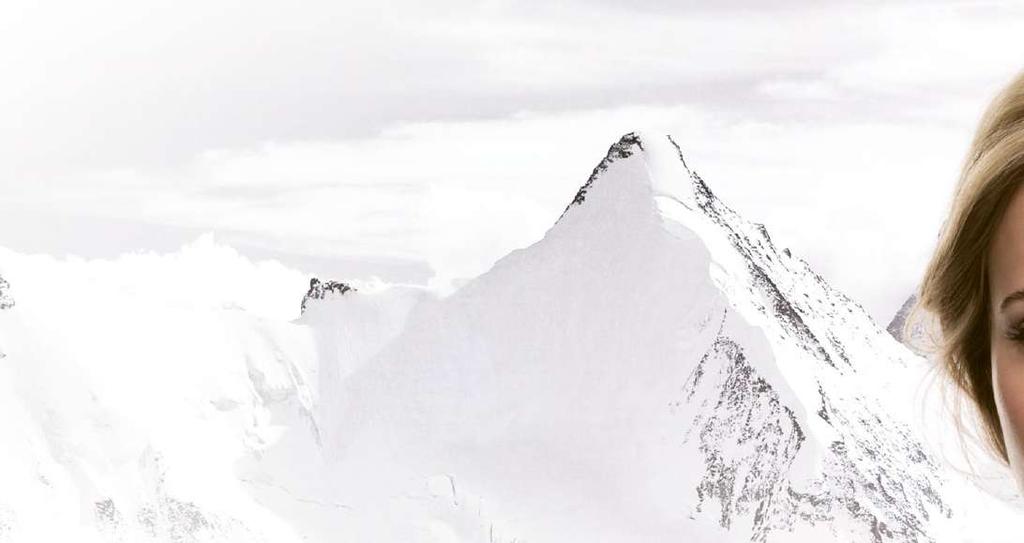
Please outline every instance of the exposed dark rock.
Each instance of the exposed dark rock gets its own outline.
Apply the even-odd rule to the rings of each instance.
[[[146,458],[145,462],[150,468],[155,483],[154,494],[150,499],[138,505],[134,515],[127,514],[110,499],[95,502],[95,516],[100,527],[107,532],[112,532],[117,541],[127,540],[117,537],[141,532],[156,540],[180,543],[198,543],[204,541],[255,541],[254,536],[244,524],[236,519],[205,511],[193,502],[182,500],[168,494],[166,487],[166,473],[161,455],[155,454]]]
[[[2,277],[0,277],[0,310],[9,309],[15,305],[14,299],[11,296],[9,291],[10,287],[9,283]]]
[[[122,528],[124,520],[121,513],[115,505],[112,499],[108,499],[110,498],[94,502],[94,516],[98,527],[102,531],[108,534],[115,533]]]
[[[358,290],[345,283],[331,280],[325,281],[321,281],[317,278],[311,278],[309,289],[303,298],[301,305],[301,313],[304,314],[307,308],[307,305],[310,300],[321,300],[332,294],[342,295],[350,291]]]
[[[807,488],[795,489],[789,479],[790,468],[807,439],[799,418],[749,361],[742,346],[722,333],[722,329],[692,371],[682,390],[685,399],[673,405],[693,404],[696,417],[687,426],[685,442],[696,437],[699,451],[704,455],[704,475],[696,489],[699,513],[711,500],[717,503],[720,525],[728,529],[738,517],[753,517],[751,541],[764,542],[772,532],[791,531],[797,522],[831,524],[845,516],[862,522],[875,542],[904,541],[934,541],[923,525],[932,509],[949,517],[951,509],[939,496],[938,466],[902,425],[885,420],[865,401],[843,402],[844,408],[836,406],[820,383],[818,416],[842,436],[824,450],[824,471]],[[884,424],[888,431],[876,431]]]
[[[903,423],[890,419],[876,401],[847,388],[848,377],[859,372],[858,364],[871,364],[875,360],[853,360],[847,347],[850,341],[876,342],[878,331],[861,305],[835,289],[787,248],[777,249],[764,225],[747,221],[719,200],[697,173],[688,168],[697,210],[720,229],[746,268],[748,294],[756,309],[779,327],[780,340],[797,345],[822,364],[805,368],[818,380],[818,402],[806,411],[833,429],[838,438],[823,445],[823,469],[814,480],[800,488],[792,486],[788,471],[799,450],[809,445],[800,406],[787,405],[737,341],[724,334],[723,328],[693,369],[677,405],[689,404],[697,417],[688,423],[687,441],[696,436],[698,448],[704,455],[705,473],[696,489],[700,508],[713,500],[721,513],[720,524],[726,528],[740,516],[753,518],[752,541],[765,541],[771,532],[787,532],[800,522],[830,526],[843,516],[861,522],[873,542],[934,540],[924,526],[931,514],[952,515],[951,507],[940,498],[941,481],[938,464]],[[681,149],[672,141],[685,167]]]
[[[633,155],[633,145],[638,147],[642,150],[643,146],[639,136],[633,131],[622,136],[619,141],[611,145],[606,155],[593,170],[586,182],[581,186],[572,201],[568,204],[558,220],[560,220],[572,206],[582,204],[585,200],[587,192],[595,180],[615,161]]]

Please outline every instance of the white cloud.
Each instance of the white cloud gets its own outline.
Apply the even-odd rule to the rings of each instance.
[[[408,0],[386,3],[313,1],[299,6],[268,0],[245,2],[154,1],[143,3],[112,0],[87,4],[62,0],[13,0],[0,7],[0,143],[7,151],[0,159],[0,186],[30,181],[52,185],[50,174],[89,169],[172,167],[207,149],[247,149],[274,142],[367,138],[398,122],[501,118],[522,110],[551,112],[684,103],[726,114],[823,117],[801,106],[799,95],[785,101],[758,92],[759,84],[799,84],[839,89],[845,114],[855,116],[880,105],[897,112],[904,103],[867,100],[903,87],[921,95],[936,74],[945,73],[943,93],[990,80],[1021,58],[1015,31],[1020,15],[1006,7],[981,9],[934,2],[890,7],[884,4],[781,2],[725,5],[645,3],[628,8],[612,3],[568,3],[449,2],[426,5]]]
[[[255,316],[277,320],[289,320],[299,316],[300,302],[308,287],[309,276],[272,260],[251,261],[232,248],[217,242],[213,234],[206,233],[172,253],[160,253],[148,251],[122,255],[113,259],[54,258],[48,255],[22,255],[0,247],[0,253],[5,277],[34,292],[47,292],[51,296],[70,295],[71,284],[78,289],[87,288],[91,292],[79,293],[87,299],[101,300],[105,297],[129,298],[142,305],[149,304],[153,307],[198,310],[243,310]],[[54,278],[71,274],[76,280],[64,285]],[[96,308],[97,314],[102,314],[104,308]]]
[[[1017,68],[1024,49],[1016,34],[1024,14],[1010,3],[835,3],[707,4],[648,2],[626,8],[622,3],[418,3],[316,2],[297,7],[276,2],[31,2],[19,0],[0,6],[0,146],[0,203],[19,212],[130,221],[195,233],[211,229],[244,237],[253,247],[322,259],[386,259],[416,277],[415,263],[429,262],[442,279],[479,273],[507,251],[535,240],[548,228],[613,140],[626,131],[646,128],[675,135],[694,165],[727,202],[768,228],[881,318],[897,308],[930,246],[974,123],[986,101]],[[30,249],[32,235],[14,219],[0,219],[7,237]],[[81,228],[68,227],[66,250],[81,247]]]

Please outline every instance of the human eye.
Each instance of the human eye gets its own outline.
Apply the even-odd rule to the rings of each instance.
[[[1008,327],[1004,335],[1009,340],[1016,342],[1024,343],[1024,319],[1020,319]]]

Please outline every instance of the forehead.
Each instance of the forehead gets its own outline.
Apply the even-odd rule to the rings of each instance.
[[[995,234],[990,247],[988,273],[991,289],[992,298],[998,298],[1010,292],[1024,287],[1024,191],[1018,189],[1014,193],[1004,215],[997,226]]]

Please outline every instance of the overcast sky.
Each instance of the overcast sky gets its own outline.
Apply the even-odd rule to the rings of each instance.
[[[0,243],[14,250],[101,256],[142,249],[170,250],[208,230],[251,256],[275,258],[304,271],[425,282],[477,275],[510,250],[533,243],[554,221],[613,141],[626,132],[640,129],[672,134],[695,169],[726,202],[752,220],[765,223],[776,242],[812,263],[832,283],[861,302],[883,326],[911,291],[934,242],[977,117],[996,91],[1024,66],[1024,10],[1019,2],[601,1],[308,1],[92,1],[6,0],[0,7]]]

